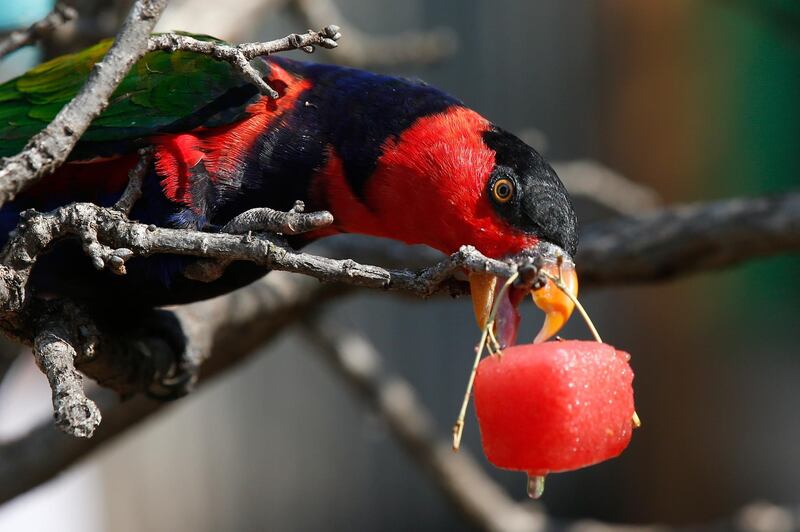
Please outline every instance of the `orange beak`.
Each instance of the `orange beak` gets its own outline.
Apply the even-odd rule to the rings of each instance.
[[[542,288],[536,289],[531,292],[534,303],[545,313],[545,322],[534,340],[534,343],[544,342],[559,332],[568,320],[575,307],[573,302],[552,280],[548,280]],[[578,280],[574,266],[571,261],[564,261],[561,265],[550,263],[543,266],[543,270],[553,277],[560,278],[568,291],[576,298],[578,293]]]
[[[533,342],[537,343],[544,342],[559,332],[571,315],[575,307],[573,301],[550,279],[543,287],[531,291],[535,304],[545,312],[545,322]],[[487,324],[500,284],[493,274],[481,272],[472,272],[469,276],[473,308],[478,326],[482,329]],[[512,298],[514,302],[501,300],[495,324],[496,331],[503,345],[511,345],[516,340],[516,325],[518,321],[517,307],[520,298]],[[560,261],[549,257],[542,268],[549,276],[560,278],[566,289],[577,298],[578,281],[573,262],[566,257]]]
[[[497,284],[497,277],[489,273],[477,272],[472,272],[469,276],[470,286],[473,308],[478,326],[481,330],[486,326],[494,301],[494,297]]]

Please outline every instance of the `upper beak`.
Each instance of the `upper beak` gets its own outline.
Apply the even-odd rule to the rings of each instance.
[[[573,300],[559,288],[553,280],[548,279],[543,287],[532,290],[533,301],[539,308],[545,312],[545,320],[541,329],[534,340],[534,343],[544,342],[559,332],[569,319],[575,307]],[[569,291],[573,298],[577,298],[578,290],[578,280],[574,265],[569,259],[562,262],[544,264],[542,268],[549,275],[562,281],[564,288]]]
[[[568,320],[575,307],[573,302],[552,280],[548,280],[544,286],[531,291],[535,304],[545,312],[545,320],[542,328],[535,338],[534,343],[543,342],[555,335]],[[487,323],[499,289],[502,285],[493,274],[481,272],[472,272],[469,276],[474,313],[479,327],[484,328]],[[502,346],[506,347],[515,344],[519,315],[516,308],[524,294],[514,289],[506,292],[503,301],[499,302],[498,311],[495,317],[495,333]],[[550,276],[560,279],[573,296],[577,298],[578,284],[577,276],[573,263],[565,254],[562,259],[554,260],[548,256],[542,269]]]
[[[497,284],[497,277],[489,273],[477,272],[470,272],[469,279],[473,308],[478,326],[482,329],[486,326],[494,301],[494,296]]]
[[[517,308],[526,293],[513,287],[505,291],[498,302],[497,298],[503,283],[498,281],[494,275],[488,273],[474,272],[469,276],[470,281],[473,307],[478,325],[482,329],[486,326],[493,308],[496,304],[497,308],[494,318],[493,332],[502,349],[516,344],[517,332],[520,321],[520,315]]]

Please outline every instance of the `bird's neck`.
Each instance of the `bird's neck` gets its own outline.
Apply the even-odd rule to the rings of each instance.
[[[281,107],[279,115],[273,112],[254,113],[246,123],[236,125],[234,134],[223,137],[228,144],[220,153],[236,151],[236,145],[251,146],[244,157],[229,157],[232,162],[218,188],[224,193],[233,182],[237,191],[217,215],[220,222],[246,208],[262,206],[288,210],[296,200],[303,200],[310,209],[329,209],[335,212],[337,231],[378,233],[372,222],[376,213],[366,191],[381,176],[375,171],[385,150],[417,121],[456,108],[463,109],[456,99],[438,90],[420,83],[337,66],[302,63],[281,58],[271,58],[268,63],[270,74],[268,81],[283,94],[275,103]],[[345,221],[348,217],[359,220],[357,224]],[[255,135],[253,141],[245,140],[251,133]]]

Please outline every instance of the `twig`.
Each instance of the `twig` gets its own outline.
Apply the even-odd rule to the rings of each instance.
[[[36,318],[37,326],[34,339],[33,352],[36,363],[46,376],[52,391],[52,398],[56,425],[66,433],[76,437],[90,438],[101,419],[101,414],[96,404],[86,397],[82,383],[82,377],[75,367],[76,351],[74,346],[77,342],[74,328],[70,326],[74,317],[68,314],[43,312]]]
[[[458,42],[453,30],[441,28],[425,32],[411,32],[393,36],[372,36],[360,30],[348,22],[333,0],[293,0],[292,5],[311,27],[317,27],[330,21],[336,22],[347,36],[347,44],[338,51],[335,60],[353,66],[392,66],[408,63],[423,64],[436,62],[451,55],[457,47]]]
[[[382,368],[381,357],[370,343],[356,332],[337,327],[325,327],[318,324],[307,324],[304,330],[308,339],[325,357],[332,367],[364,402],[384,420],[392,434],[402,446],[410,458],[430,477],[449,500],[480,529],[495,531],[531,531],[544,530],[547,519],[530,504],[518,504],[506,494],[504,490],[488,477],[483,469],[466,450],[454,455],[448,440],[437,436],[431,416],[416,396],[412,386],[399,377],[385,374]]]
[[[504,295],[513,284],[519,274],[516,273],[507,279],[498,292],[495,299],[486,321],[482,328],[482,333],[478,344],[475,349],[475,354],[468,379],[468,381],[457,419],[452,428],[452,447],[453,451],[459,452],[465,424],[465,420],[468,406],[471,396],[480,361],[487,346],[487,340],[491,338],[496,346],[498,343],[494,336],[493,330],[495,326],[495,319]],[[487,347],[490,354],[494,354],[502,349],[498,346],[493,348],[491,345]]]
[[[234,46],[217,41],[211,41],[199,40],[186,35],[174,34],[163,34],[150,37],[148,44],[148,51],[162,50],[172,52],[179,51],[189,51],[208,55],[220,60],[226,61],[241,73],[244,78],[259,87],[261,93],[272,98],[278,98],[279,94],[263,79],[262,74],[251,65],[249,61],[257,57],[290,50],[299,49],[312,54],[315,45],[330,49],[338,46],[337,40],[341,37],[338,26],[328,25],[318,32],[310,31],[304,34],[291,34],[283,38],[267,42],[242,44]]]
[[[48,35],[60,26],[76,18],[77,14],[76,10],[63,2],[58,2],[54,7],[50,13],[41,20],[33,24],[24,30],[15,30],[1,40],[0,41],[0,58],[4,57],[10,53],[20,48],[33,44],[42,38]]]
[[[140,198],[142,194],[143,181],[147,171],[153,159],[153,148],[143,148],[138,151],[139,157],[139,161],[129,173],[128,178],[128,183],[122,195],[114,205],[114,209],[128,215],[135,204]]]
[[[22,189],[53,171],[66,160],[72,149],[95,117],[104,110],[110,97],[131,67],[147,50],[148,38],[160,14],[166,6],[167,0],[136,0],[112,46],[102,60],[94,65],[85,84],[71,101],[63,107],[50,124],[32,138],[20,154],[0,160],[0,207],[15,197]]]

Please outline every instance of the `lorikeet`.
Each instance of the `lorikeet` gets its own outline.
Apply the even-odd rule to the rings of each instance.
[[[309,210],[330,210],[335,220],[332,227],[303,236],[298,245],[337,232],[362,233],[429,245],[448,254],[469,243],[488,256],[499,258],[533,248],[548,256],[548,268],[558,268],[569,284],[577,286],[571,259],[577,248],[576,216],[562,183],[540,154],[511,134],[494,125],[456,99],[426,84],[338,66],[307,63],[271,56],[253,61],[268,83],[280,93],[278,100],[265,97],[226,63],[198,53],[156,51],[139,61],[115,92],[107,109],[81,138],[67,163],[0,210],[0,245],[4,244],[23,209],[47,210],[78,200],[111,206],[124,188],[141,146],[155,147],[154,162],[145,180],[143,196],[134,207],[130,218],[159,226],[216,231],[237,214],[258,206],[286,210],[301,199]],[[233,263],[220,279],[207,283],[191,280],[181,273],[193,258],[168,255],[131,259],[124,277],[94,270],[77,244],[64,241],[38,263],[29,282],[32,290],[90,299],[112,298],[118,304],[160,305],[187,302],[211,297],[250,283],[267,271],[250,263]],[[53,59],[0,86],[0,157],[18,153],[32,135],[44,127],[82,85],[91,67],[109,49],[109,40],[78,53]],[[540,339],[554,334],[572,312],[572,304],[561,292],[544,288],[533,296],[548,315]],[[472,275],[473,297],[479,321],[484,321],[498,284],[484,275]],[[504,321],[511,324],[507,339],[515,335],[519,294],[501,307]]]

